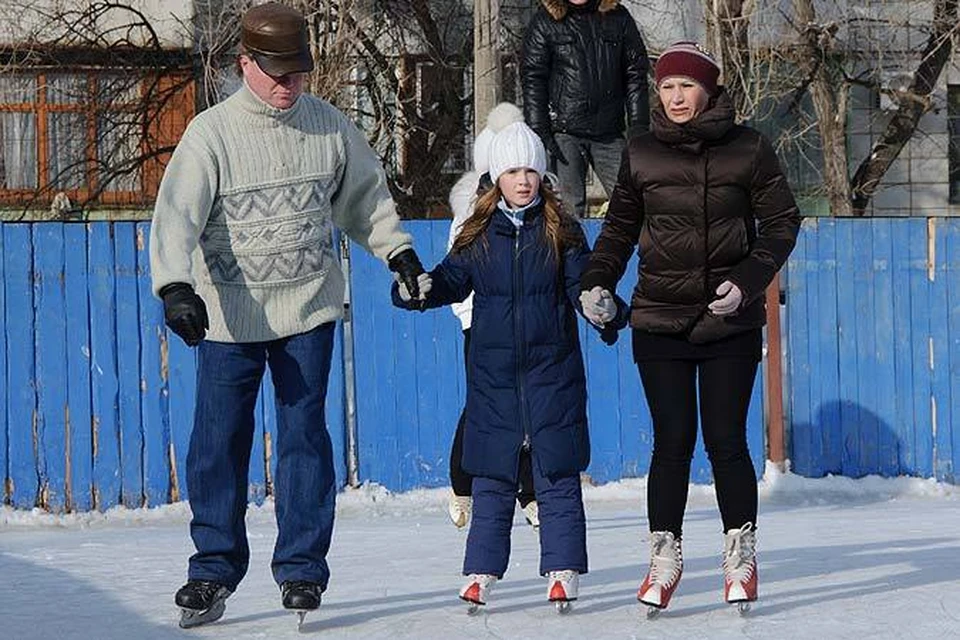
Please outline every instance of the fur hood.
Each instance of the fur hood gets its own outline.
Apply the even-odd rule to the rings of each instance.
[[[541,4],[554,20],[559,21],[566,17],[570,5],[568,0],[541,0]],[[599,0],[597,6],[597,11],[602,13],[610,11],[618,6],[620,0]]]

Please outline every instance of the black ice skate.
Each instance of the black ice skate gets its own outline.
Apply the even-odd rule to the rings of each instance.
[[[307,581],[286,581],[281,584],[282,603],[285,608],[298,614],[298,629],[301,628],[306,614],[317,609],[321,602],[322,589],[320,584]]]
[[[216,621],[222,616],[225,610],[225,600],[233,593],[227,587],[217,582],[197,580],[190,580],[178,590],[175,596],[175,602],[181,609],[181,618],[178,626],[185,629]]]

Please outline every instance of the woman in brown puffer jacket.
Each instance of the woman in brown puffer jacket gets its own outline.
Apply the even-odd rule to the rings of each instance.
[[[648,512],[651,535],[651,570],[638,591],[638,600],[654,608],[665,609],[682,573],[681,536],[691,461],[697,436],[697,399],[705,444],[711,462],[724,531],[724,598],[743,607],[758,596],[754,549],[757,511],[757,480],[746,442],[746,416],[761,354],[765,289],[787,258],[795,243],[801,218],[772,146],[758,131],[735,124],[733,103],[717,82],[720,70],[711,56],[695,43],[683,42],[669,47],[656,62],[655,74],[659,104],[651,113],[652,131],[629,141],[601,233],[581,282],[583,307],[596,313],[596,322],[603,322],[605,301],[623,275],[633,249],[639,245],[639,280],[630,302],[634,355],[653,420],[654,447],[648,483]]]

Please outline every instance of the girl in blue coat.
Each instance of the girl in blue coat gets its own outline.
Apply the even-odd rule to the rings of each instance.
[[[548,599],[562,604],[577,598],[579,575],[587,571],[585,521],[579,475],[589,464],[590,446],[587,426],[585,377],[578,335],[579,278],[589,259],[589,246],[578,222],[563,212],[554,192],[541,181],[547,166],[543,143],[527,125],[518,121],[495,135],[490,146],[490,179],[496,186],[481,196],[446,258],[420,283],[421,299],[411,300],[404,286],[394,284],[393,303],[406,309],[435,308],[461,301],[474,292],[472,334],[467,360],[467,392],[462,466],[473,479],[473,517],[467,541],[463,572],[469,577],[459,596],[474,606],[486,604],[488,590],[507,570],[520,456],[529,454],[540,513],[540,574],[548,577]],[[620,299],[605,298],[594,311],[605,321],[598,328],[609,345],[627,320],[627,305]]]

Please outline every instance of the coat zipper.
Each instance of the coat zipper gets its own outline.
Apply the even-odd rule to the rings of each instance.
[[[525,358],[523,346],[522,325],[519,301],[521,296],[522,288],[522,271],[520,267],[520,227],[515,229],[514,257],[514,289],[513,293],[516,351],[516,369],[520,409],[520,413],[523,436],[522,448],[528,452],[531,447],[531,439],[528,427],[527,411],[524,386],[523,365]]]

